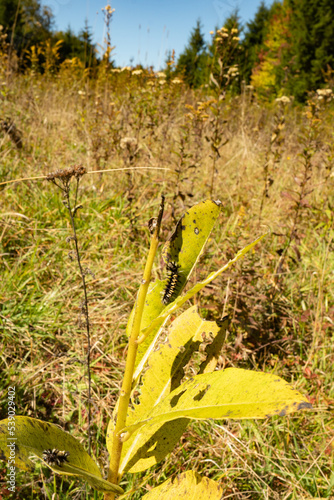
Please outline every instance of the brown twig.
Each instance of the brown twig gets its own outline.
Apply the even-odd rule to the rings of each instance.
[[[72,240],[73,239],[75,246],[75,253],[82,281],[84,296],[84,301],[82,307],[82,311],[85,317],[87,337],[87,367],[88,389],[88,453],[91,454],[91,384],[90,361],[91,352],[90,329],[88,303],[87,290],[85,276],[86,272],[82,267],[74,218],[76,213],[80,206],[77,206],[77,200],[79,183],[81,178],[86,172],[85,168],[81,166],[76,166],[50,173],[46,178],[51,181],[64,192],[65,196],[64,204],[68,210],[71,222],[73,234]],[[76,185],[74,199],[74,208],[71,207],[70,192],[70,183],[73,176],[76,180]]]

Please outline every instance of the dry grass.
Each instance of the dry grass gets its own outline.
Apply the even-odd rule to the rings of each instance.
[[[125,477],[127,485],[143,485],[143,490],[130,498],[140,498],[147,484],[152,486],[174,473],[192,468],[224,483],[227,499],[270,499],[333,498],[334,421],[333,320],[334,315],[333,258],[333,105],[312,99],[305,109],[283,104],[261,105],[248,93],[222,101],[221,137],[225,142],[213,172],[211,133],[214,104],[205,104],[214,96],[189,91],[181,85],[163,83],[152,74],[132,76],[127,72],[112,74],[109,80],[90,82],[65,69],[58,77],[2,76],[1,119],[11,119],[21,134],[23,147],[19,149],[7,131],[0,134],[1,181],[41,175],[79,163],[91,171],[115,168],[115,172],[86,175],[81,182],[78,236],[84,264],[94,275],[87,276],[92,329],[93,451],[103,467],[107,462],[104,433],[118,393],[126,351],[125,326],[135,298],[147,252],[147,221],[157,213],[161,193],[166,194],[167,206],[164,221],[164,239],[186,208],[210,196],[223,202],[222,216],[196,272],[196,280],[218,267],[245,244],[270,226],[272,232],[255,252],[196,298],[205,317],[215,319],[228,312],[232,317],[231,330],[219,366],[236,366],[275,372],[294,384],[314,405],[314,411],[266,421],[196,423],[189,427],[179,446],[165,462],[143,475]],[[56,422],[85,442],[87,437],[85,333],[78,323],[83,290],[75,262],[68,257],[70,225],[59,191],[46,181],[30,181],[2,186],[0,241],[1,260],[0,315],[2,333],[1,368],[1,418],[7,417],[6,386],[17,386],[17,413]],[[79,484],[57,478],[53,484],[47,471],[39,469],[33,478],[21,473],[15,498],[50,498],[55,490],[59,498],[86,498]],[[272,139],[278,124],[283,123],[276,139]],[[158,261],[154,272],[159,276],[160,266]]]

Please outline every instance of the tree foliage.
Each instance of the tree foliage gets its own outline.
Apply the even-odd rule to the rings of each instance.
[[[80,31],[77,36],[69,27],[65,32],[61,31],[55,33],[53,37],[54,41],[62,41],[59,51],[59,57],[61,62],[67,59],[78,58],[84,63],[86,67],[94,65],[97,61],[95,47],[92,41],[92,37],[90,29],[86,24],[85,28]]]
[[[188,44],[183,52],[179,57],[177,63],[177,72],[183,75],[185,81],[192,87],[197,87],[204,83],[207,73],[207,55],[206,44],[202,30],[200,20],[198,20],[195,27],[191,33]]]
[[[258,61],[258,56],[265,39],[268,29],[268,24],[270,17],[271,9],[265,5],[264,1],[262,1],[255,15],[254,19],[247,23],[245,29],[245,34],[242,45],[241,64],[241,69],[245,82],[249,85],[252,71]]]
[[[264,93],[275,96],[280,94],[280,90],[284,84],[285,72],[284,55],[290,46],[290,37],[289,24],[291,13],[284,3],[283,4],[277,3],[272,11],[269,19],[267,23],[267,32],[258,54],[258,63],[254,65],[251,78],[251,83],[260,93]]]
[[[210,33],[214,35],[211,43],[207,44],[204,37],[201,21],[197,20],[196,25],[191,31],[188,43],[176,62],[170,54],[166,62],[167,68],[166,73],[168,81],[175,74],[182,75],[184,81],[191,87],[196,88],[209,83],[210,75],[217,80],[218,75],[223,75],[226,68],[235,67],[239,75],[226,88],[233,92],[240,92],[240,82],[252,83],[259,95],[270,99],[283,94],[291,95],[300,101],[306,100],[308,93],[324,86],[334,70],[334,0],[276,0],[269,6],[262,0],[253,18],[245,26],[241,25],[240,19],[237,9],[226,18],[222,28],[218,27]],[[85,67],[95,66],[98,62],[88,23],[77,35],[69,28],[65,31],[55,31],[52,11],[39,0],[0,0],[0,22],[7,36],[7,41],[16,52],[22,68],[34,64],[35,69],[43,70],[47,56],[43,53],[44,49],[56,53],[55,71],[66,59],[78,58]],[[219,30],[225,29],[226,43],[217,43]]]
[[[57,45],[59,47],[58,54],[59,55],[58,64],[69,58],[77,57],[87,65],[96,61],[95,50],[90,30],[86,23],[84,29],[76,36],[70,28],[65,32],[54,32],[54,17],[50,8],[41,4],[40,0],[0,0],[0,25],[2,25],[9,41],[15,49],[23,66],[28,64],[27,54],[31,51],[32,47],[41,47],[46,45]],[[39,53],[40,64],[43,60],[40,49]]]
[[[244,63],[243,68],[245,80],[250,81],[263,94],[274,96],[286,93],[301,101],[305,100],[309,91],[317,89],[325,84],[325,76],[334,66],[334,3],[330,0],[284,0],[275,3],[268,9],[265,5],[261,4],[252,22],[248,23],[243,45]]]
[[[194,88],[209,82],[210,73],[214,76],[219,73],[218,60],[228,67],[234,65],[238,67],[240,80],[247,84],[252,83],[259,95],[268,98],[274,98],[283,94],[293,95],[297,100],[305,101],[308,92],[323,86],[326,82],[326,77],[334,68],[334,4],[332,0],[275,0],[270,7],[261,2],[252,20],[242,28],[237,10],[223,22],[228,34],[235,29],[238,36],[242,35],[240,43],[229,46],[220,43],[220,48],[225,54],[218,53],[215,34],[210,45],[205,44],[199,19],[192,32],[187,46],[177,61],[177,71],[183,75],[185,81]],[[218,28],[214,31],[217,35]]]
[[[46,6],[42,6],[39,0],[0,0],[0,23],[4,28],[17,51],[21,53],[31,45],[41,43],[50,37],[52,31],[54,19],[50,8]]]
[[[294,95],[299,99],[303,99],[308,91],[317,89],[325,84],[325,73],[330,68],[334,69],[334,4],[332,0],[284,0],[291,12],[289,25],[289,29],[291,33],[291,41],[290,46],[285,55],[285,64],[290,66],[289,76],[285,85],[288,91]]]

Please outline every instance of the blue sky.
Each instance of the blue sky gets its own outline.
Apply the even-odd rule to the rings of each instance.
[[[146,66],[154,65],[157,70],[164,66],[167,51],[174,49],[177,57],[181,53],[188,41],[190,33],[199,17],[201,20],[206,40],[210,40],[209,32],[217,26],[221,27],[228,16],[238,7],[242,24],[253,18],[261,0],[115,0],[111,0],[110,4],[114,11],[111,27],[111,41],[116,47],[113,53],[113,58],[118,66],[135,65],[140,63]],[[92,31],[94,43],[103,44],[105,34],[102,9],[108,4],[107,0],[42,0],[42,5],[47,5],[51,7],[55,17],[56,29],[65,31],[69,25],[76,34],[84,27],[86,18]],[[267,0],[265,4],[270,5],[271,2]]]

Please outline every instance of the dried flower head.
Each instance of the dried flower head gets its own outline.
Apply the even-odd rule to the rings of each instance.
[[[49,180],[53,181],[56,179],[60,179],[60,180],[68,182],[72,177],[76,177],[77,179],[84,175],[86,172],[86,168],[81,165],[76,165],[78,166],[71,167],[64,169],[59,169],[53,172],[51,172],[46,176],[47,180]]]
[[[328,89],[316,89],[317,97],[319,100],[327,101],[331,100],[333,96],[333,92],[332,89],[326,88]]]
[[[115,9],[112,9],[110,5],[109,4],[107,5],[103,8],[101,9],[104,10],[107,14],[112,15],[113,13],[114,11],[115,13]]]
[[[275,101],[283,104],[289,104],[291,101],[289,97],[285,96],[281,96],[281,97],[275,99]]]

